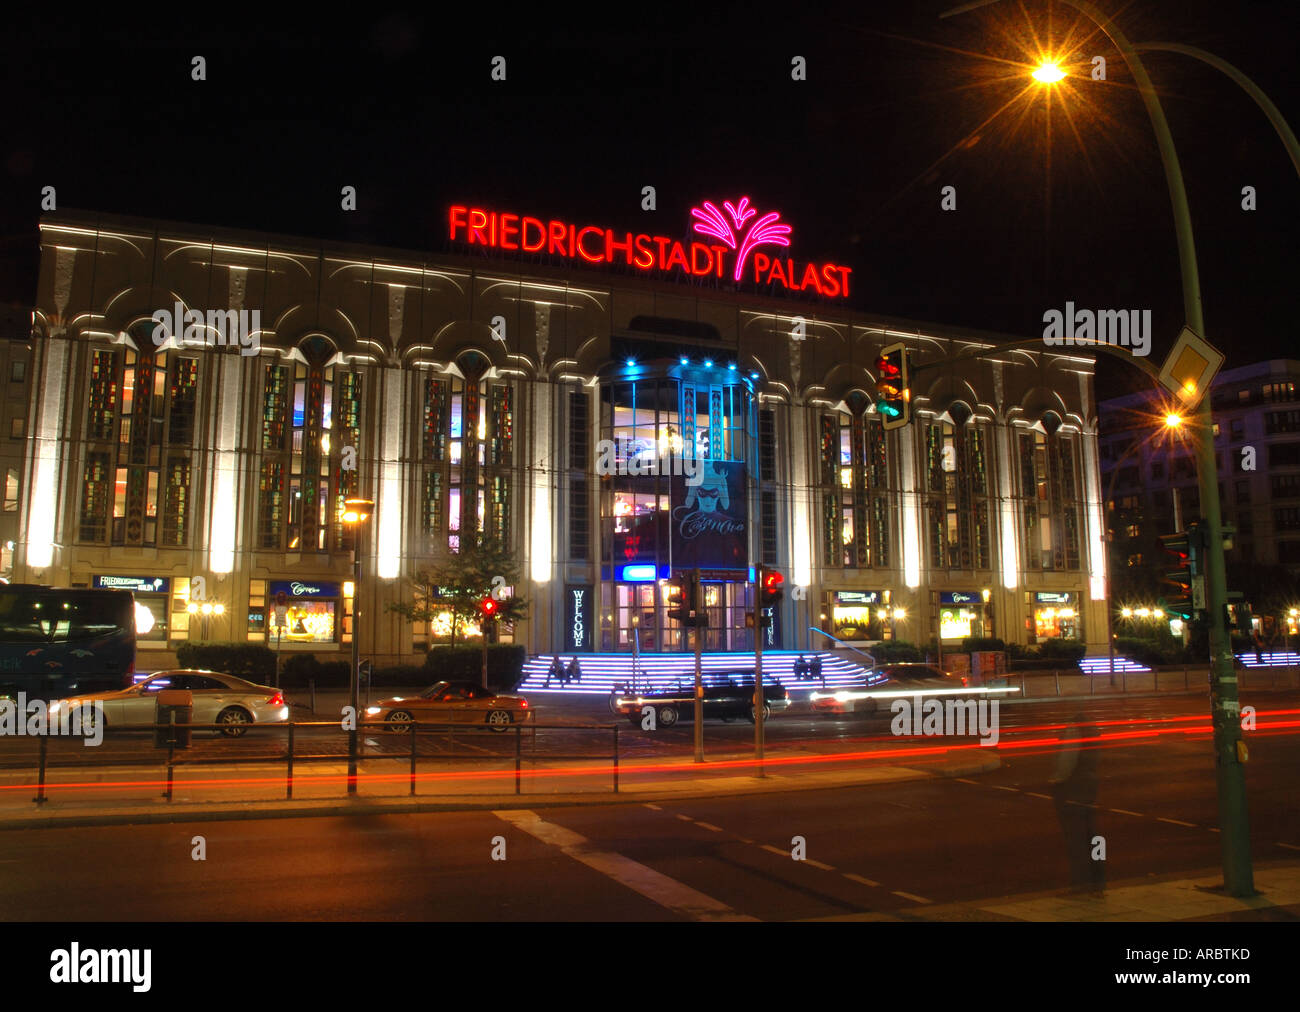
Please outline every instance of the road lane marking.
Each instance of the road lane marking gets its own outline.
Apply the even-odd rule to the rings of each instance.
[[[891,894],[922,904],[929,904],[934,901],[907,892],[894,890]]]
[[[853,873],[840,873],[845,877],[858,883],[872,887],[880,887],[880,883]]]
[[[1168,823],[1191,828],[1196,828],[1196,824],[1174,819],[1162,817],[1157,817],[1157,821]]]
[[[978,782],[970,779],[962,778],[953,778],[958,782],[966,783],[967,784],[978,785]]]
[[[771,845],[761,845],[761,848],[774,854],[784,857],[789,856],[789,852],[783,849],[775,847]]]
[[[1120,814],[1130,815],[1136,817],[1143,817],[1142,813],[1139,813],[1123,809],[1111,808],[1109,811]]]
[[[528,810],[494,811],[497,817],[543,842],[555,847],[567,856],[599,872],[665,908],[689,918],[702,921],[754,921],[758,919],[737,912],[726,904],[642,864],[615,852],[601,850],[581,835],[555,823],[545,821],[535,812]]]
[[[723,828],[709,823],[697,821],[696,824],[700,827],[715,832],[726,832]]]
[[[1048,800],[1052,800],[1051,796],[1039,793],[1033,792],[1024,792],[1029,796]]]
[[[834,866],[812,859],[805,858],[803,862],[823,870],[831,871],[835,870]]]
[[[678,819],[687,822],[694,822],[693,818],[687,815],[681,814],[677,814],[676,817]]]
[[[1287,843],[1279,842],[1278,845],[1284,848],[1300,851],[1300,846],[1291,845]]]
[[[659,806],[654,804],[648,803],[643,803],[646,808],[656,811],[662,811],[663,809]]]
[[[998,785],[993,785],[995,789],[1012,792],[1019,792],[1018,788],[1004,786]]]

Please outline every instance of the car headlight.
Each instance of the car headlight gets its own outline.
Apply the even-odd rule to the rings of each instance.
[[[372,706],[367,708],[365,712],[369,716],[373,716],[378,714],[382,712],[382,707]]]

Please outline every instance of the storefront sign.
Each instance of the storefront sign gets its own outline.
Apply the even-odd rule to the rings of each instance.
[[[282,592],[289,598],[323,598],[334,599],[340,596],[341,591],[339,582],[276,581],[270,581],[270,595],[274,597]]]
[[[169,594],[170,589],[170,579],[130,576],[98,575],[93,577],[92,585],[94,589],[118,589],[129,590],[139,594],[144,593]]]
[[[877,591],[864,592],[836,591],[834,595],[836,603],[842,605],[876,605],[880,603],[881,592]]]
[[[828,298],[847,298],[851,268],[829,264],[805,263],[760,252],[758,247],[789,247],[791,226],[780,222],[779,212],[760,213],[742,196],[737,203],[723,200],[722,211],[710,200],[692,210],[694,232],[710,241],[684,243],[673,238],[540,218],[455,204],[448,211],[448,236],[451,241],[511,251],[546,254],[592,265],[609,264],[633,267],[642,271],[674,272],[694,277],[729,277],[736,282],[746,279],[758,285],[778,285],[786,290],[810,292]]]
[[[592,584],[573,585],[566,585],[565,644],[565,652],[586,652],[592,650],[591,639],[592,628],[591,617],[594,606],[593,597],[594,589]]]
[[[940,592],[940,603],[945,605],[962,604],[983,604],[982,595],[976,592]]]
[[[1035,602],[1042,604],[1071,604],[1074,602],[1075,594],[1071,592],[1039,592],[1035,594]]]
[[[699,485],[688,485],[685,476],[672,478],[672,559],[674,570],[697,568],[744,570],[748,567],[746,528],[747,508],[745,465],[741,462],[709,461]]]

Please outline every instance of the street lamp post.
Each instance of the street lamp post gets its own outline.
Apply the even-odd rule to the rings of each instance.
[[[191,615],[198,614],[201,619],[201,639],[206,642],[209,638],[209,623],[212,616],[221,617],[224,613],[224,605],[217,603],[203,602],[201,605],[192,601],[187,607],[187,612]]]
[[[345,509],[341,519],[352,530],[354,549],[352,614],[351,640],[352,654],[350,681],[350,703],[352,718],[352,726],[349,737],[348,795],[357,795],[358,738],[359,704],[359,609],[361,582],[361,549],[362,531],[374,508],[374,502],[368,499],[350,498],[344,502]]]
[[[1236,898],[1254,895],[1244,774],[1245,751],[1241,736],[1240,707],[1225,616],[1227,600],[1226,571],[1217,470],[1212,435],[1212,415],[1208,391],[1193,391],[1199,398],[1194,415],[1196,461],[1206,540],[1206,602],[1209,631],[1212,721],[1216,759],[1216,777],[1225,891]],[[1105,12],[1086,0],[1063,0],[1096,23],[1119,50],[1130,69],[1154,130],[1170,196],[1177,238],[1186,326],[1203,339],[1205,331],[1193,229],[1184,182],[1172,135],[1154,87],[1133,44]],[[940,17],[988,5],[997,0],[976,0]]]

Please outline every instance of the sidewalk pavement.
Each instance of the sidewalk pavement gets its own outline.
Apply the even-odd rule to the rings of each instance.
[[[920,905],[893,912],[845,915],[812,919],[830,921],[867,921],[1092,922],[1300,921],[1300,862],[1268,862],[1254,865],[1254,880],[1258,896],[1240,899],[1227,896],[1222,890],[1222,871],[1208,870],[1194,877],[1114,884],[1101,895],[1043,892],[960,903]]]

